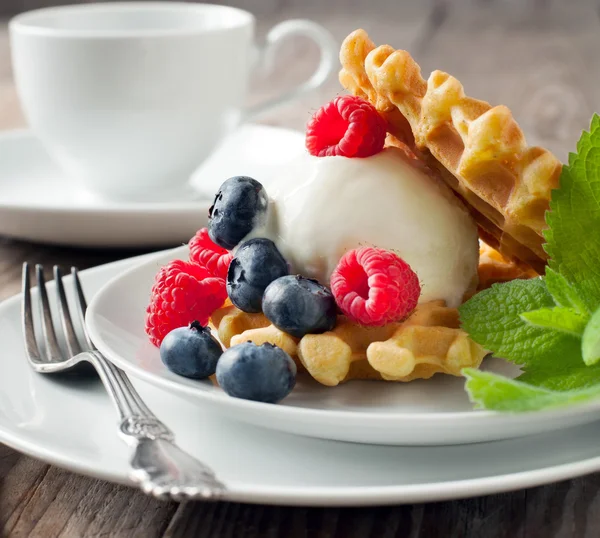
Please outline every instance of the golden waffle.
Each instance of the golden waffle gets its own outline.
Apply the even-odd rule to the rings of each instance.
[[[252,314],[243,312],[232,305],[227,305],[215,311],[212,315],[210,319],[213,326],[217,331],[219,339],[226,347],[230,347],[232,337],[250,329],[265,327],[270,324],[269,320],[261,313]]]
[[[444,301],[433,301],[419,306],[407,320],[401,323],[394,323],[381,327],[366,327],[357,325],[341,315],[334,330],[322,334],[308,335],[299,340],[274,327],[262,314],[247,314],[232,307],[226,307],[216,311],[211,320],[218,330],[221,340],[228,346],[250,341],[259,345],[267,342],[281,347],[293,358],[301,369],[306,371],[321,384],[332,386],[353,379],[381,379],[395,381],[408,381],[421,378],[426,379],[438,372],[459,376],[463,367],[478,367],[486,353],[479,345],[470,340],[465,332],[459,329],[458,310],[446,307]]]
[[[268,343],[278,346],[291,356],[296,362],[298,366],[301,366],[297,359],[297,351],[299,339],[292,336],[282,331],[273,325],[267,320],[268,325],[263,327],[248,329],[241,333],[231,337],[229,345],[233,346],[247,341],[251,341],[257,345]]]
[[[441,71],[434,71],[427,81],[422,77],[420,69],[408,52],[385,45],[376,47],[364,30],[356,30],[345,39],[340,54],[341,66],[340,81],[347,90],[370,101],[388,119],[390,133],[405,144],[413,145],[428,165],[439,171],[441,176],[466,203],[479,226],[482,239],[510,259],[516,259],[542,273],[548,257],[542,247],[544,240],[541,232],[546,227],[544,215],[549,206],[551,190],[558,187],[561,165],[554,155],[542,148],[527,146],[523,133],[506,106],[495,106],[466,96],[463,87],[457,79]]]
[[[356,324],[340,315],[337,325],[332,331],[321,334],[314,334],[303,336],[298,346],[298,356],[301,363],[314,379],[325,385],[332,386],[351,379],[382,379],[378,372],[374,369],[366,359],[367,348],[373,341],[386,340],[392,336],[399,324],[391,324],[381,327],[364,327]]]
[[[470,339],[464,331],[456,328],[417,326],[401,326],[391,338],[383,342],[374,342],[367,348],[367,359],[371,366],[379,372],[383,380],[408,382],[417,379],[428,379],[438,372],[460,377],[462,368],[470,367],[478,368],[486,354],[483,348]]]
[[[479,284],[477,290],[480,291],[487,288],[496,283],[507,282],[516,279],[524,279],[533,278],[539,276],[534,270],[529,267],[517,264],[507,259],[494,249],[481,241],[480,246],[480,256],[478,268],[478,274]]]

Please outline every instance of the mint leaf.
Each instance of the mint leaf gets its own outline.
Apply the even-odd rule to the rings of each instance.
[[[475,341],[498,356],[521,366],[523,373],[518,380],[551,389],[562,390],[584,387],[600,382],[600,367],[586,367],[582,359],[581,340],[574,336],[555,330],[533,326],[521,318],[521,314],[534,310],[555,307],[555,302],[547,289],[544,279],[518,280],[496,285],[477,294],[459,308],[462,327]]]
[[[532,326],[551,329],[563,332],[578,337],[582,336],[587,324],[588,318],[571,308],[557,306],[559,307],[545,308],[523,313],[519,316]]]
[[[563,167],[560,182],[560,188],[554,191],[550,205],[551,210],[547,215],[547,222],[550,228],[544,234],[547,242],[545,247],[550,257],[549,265],[551,269],[558,272],[571,284],[590,312],[595,311],[600,305],[600,121],[600,117],[594,114],[589,132],[584,132],[577,146],[577,153],[569,155],[569,164]]]
[[[519,381],[533,385],[559,391],[564,391],[589,387],[593,386],[600,383],[600,365],[586,366],[581,357],[581,343],[579,339],[571,338],[571,344],[567,352],[579,357],[575,363],[569,362],[563,365],[557,364],[540,367],[526,368],[524,373],[517,377]]]
[[[545,280],[547,288],[550,293],[553,297],[557,305],[574,309],[580,313],[585,314],[589,314],[590,312],[585,303],[579,296],[577,292],[567,281],[566,278],[549,267],[546,268]]]
[[[542,279],[516,280],[501,284],[496,284],[489,288],[478,293],[459,308],[460,317],[462,328],[478,343],[498,356],[520,365],[533,365],[548,362],[547,353],[553,354],[550,360],[561,359],[566,350],[564,345],[557,356],[553,350],[557,344],[567,339],[577,341],[568,335],[532,326],[519,317],[522,313],[543,308],[553,308],[555,304]]]
[[[461,326],[475,341],[498,356],[518,364],[534,363],[544,359],[543,349],[547,348],[548,332],[531,326],[520,318],[521,313],[546,307],[552,308],[555,304],[542,279],[516,280],[502,284],[497,284],[476,294],[459,308]]]
[[[582,351],[583,359],[586,365],[594,365],[600,361],[600,309],[598,309],[592,316],[587,325],[584,331],[582,341]]]
[[[530,411],[585,402],[600,397],[600,384],[583,389],[565,391],[561,392],[533,386],[518,380],[511,379],[492,373],[469,368],[462,371],[467,379],[466,388],[470,398],[477,408],[482,408],[499,411],[510,411],[515,412]]]

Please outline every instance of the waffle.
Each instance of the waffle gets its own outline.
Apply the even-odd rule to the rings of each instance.
[[[465,332],[459,329],[458,310],[446,307],[444,301],[433,301],[419,306],[407,320],[401,323],[394,323],[381,327],[366,327],[355,324],[343,316],[339,316],[336,327],[330,332],[307,335],[300,339],[295,338],[276,328],[261,314],[247,314],[232,307],[226,307],[216,311],[211,320],[224,344],[229,347],[249,340],[259,345],[267,342],[281,347],[294,359],[300,370],[306,370],[315,380],[330,387],[354,379],[375,379],[393,381],[410,381],[416,379],[426,379],[438,372],[459,376],[463,367],[478,367],[486,353],[479,345],[470,340]]]
[[[211,324],[216,330],[220,341],[227,347],[231,346],[231,338],[248,330],[265,327],[270,324],[269,320],[261,313],[247,313],[243,312],[232,305],[226,305],[213,313],[210,319]]]
[[[496,283],[508,282],[515,279],[524,279],[533,278],[539,276],[532,268],[517,264],[505,258],[497,251],[485,243],[481,242],[480,247],[480,256],[478,268],[478,285],[477,292],[486,289]]]
[[[466,96],[463,87],[457,79],[441,71],[433,71],[427,81],[421,76],[420,68],[408,52],[385,45],[376,47],[364,30],[356,30],[345,39],[340,52],[341,63],[340,82],[349,91],[370,101],[388,121],[390,134],[402,142],[414,148],[430,167],[437,170],[442,177],[466,203],[479,226],[481,238],[507,258],[529,266],[541,274],[548,258],[542,247],[544,240],[542,235],[552,190],[558,187],[562,165],[555,156],[543,148],[527,146],[524,135],[507,107],[495,106]]]

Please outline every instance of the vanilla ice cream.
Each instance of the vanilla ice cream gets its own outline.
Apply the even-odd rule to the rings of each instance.
[[[319,157],[305,156],[268,187],[272,211],[266,227],[253,233],[273,240],[292,266],[294,272],[316,279],[327,286],[331,275],[345,251],[362,246],[373,246],[394,251],[412,267],[421,281],[422,291],[420,303],[443,298],[451,306],[458,306],[467,290],[471,289],[476,281],[479,251],[476,225],[463,206],[446,186],[417,167],[397,148],[388,148],[369,158]]]

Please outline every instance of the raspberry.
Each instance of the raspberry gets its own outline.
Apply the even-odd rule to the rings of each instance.
[[[387,130],[387,123],[372,104],[362,99],[354,96],[344,95],[336,98],[317,111],[307,125],[306,136],[306,147],[311,155],[319,157],[329,156],[366,157],[374,155],[383,149]]]
[[[207,269],[197,264],[176,260],[162,267],[157,274],[151,293],[150,303],[147,308],[146,323],[145,329],[152,343],[158,347],[164,338],[171,330],[188,325],[194,321],[198,321],[203,327],[207,324],[209,316],[218,308],[222,306],[227,296],[225,280],[212,276]]]
[[[207,269],[210,274],[215,277],[226,279],[228,268],[232,258],[231,252],[217,245],[210,239],[207,228],[201,228],[189,242],[190,257],[190,261],[199,265]]]
[[[416,307],[421,290],[418,278],[410,266],[394,253],[383,249],[368,247],[362,247],[345,253],[331,276],[331,290],[341,311],[352,320],[365,326],[380,326],[406,318]]]

